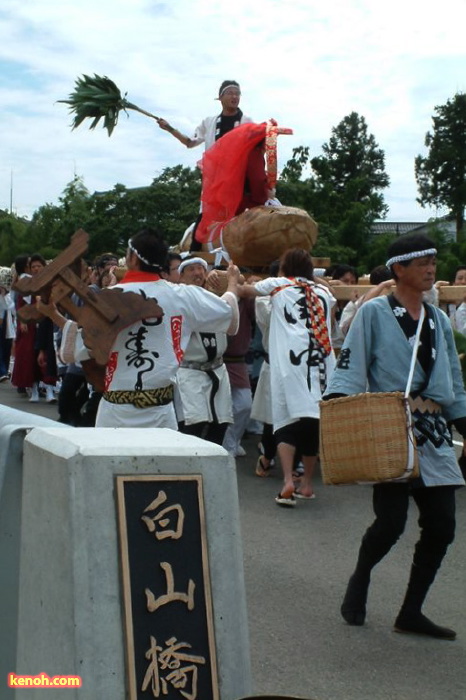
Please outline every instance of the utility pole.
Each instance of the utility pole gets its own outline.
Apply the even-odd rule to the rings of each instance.
[[[13,171],[11,168],[10,185],[10,215],[12,215],[12,211],[13,195]]]

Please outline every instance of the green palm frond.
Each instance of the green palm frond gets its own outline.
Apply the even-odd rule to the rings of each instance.
[[[93,77],[86,75],[77,78],[74,91],[69,95],[69,99],[57,101],[69,105],[69,110],[74,116],[71,129],[75,129],[86,119],[92,119],[89,129],[94,129],[103,118],[103,127],[107,129],[109,137],[111,135],[118,121],[120,110],[134,110],[157,120],[156,116],[129,102],[126,98],[127,93],[123,96],[115,83],[106,76],[99,76],[95,73]]]

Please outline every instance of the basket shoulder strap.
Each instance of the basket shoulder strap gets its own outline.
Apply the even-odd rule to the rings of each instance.
[[[408,398],[411,388],[415,367],[419,345],[422,328],[424,322],[425,314],[425,309],[423,304],[422,304],[420,317],[418,323],[413,350],[408,378],[404,396]]]

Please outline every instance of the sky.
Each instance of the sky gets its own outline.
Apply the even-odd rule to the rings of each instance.
[[[90,192],[112,189],[118,182],[129,188],[148,185],[167,167],[181,164],[193,168],[202,155],[202,147],[188,150],[149,118],[135,112],[123,113],[111,138],[100,125],[91,132],[85,123],[73,131],[67,106],[57,102],[72,93],[77,77],[93,73],[110,77],[131,102],[164,119],[189,136],[204,117],[219,113],[218,87],[225,78],[241,83],[243,112],[259,123],[273,117],[280,125],[293,128],[293,136],[279,136],[279,169],[283,167],[296,146],[309,146],[311,156],[320,155],[334,128],[353,111],[363,117],[385,156],[390,185],[383,194],[389,208],[386,221],[424,221],[446,211],[421,208],[415,201],[418,194],[414,174],[414,158],[427,154],[423,139],[431,128],[435,108],[466,88],[466,51],[464,37],[465,0],[445,0],[435,8],[415,0],[393,0],[389,3],[360,0],[198,0],[79,0],[0,0],[0,208],[29,218],[43,203],[58,204],[62,191],[77,174]]]

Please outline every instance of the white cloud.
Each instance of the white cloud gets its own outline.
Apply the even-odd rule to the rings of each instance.
[[[422,210],[415,202],[414,157],[423,150],[424,136],[430,126],[434,108],[464,88],[463,0],[444,0],[441,12],[431,13],[416,0],[393,0],[388,6],[368,0],[332,0],[325,4],[316,0],[235,0],[217,0],[175,0],[171,2],[107,0],[94,1],[2,0],[0,15],[0,146],[0,209],[9,207],[11,169],[14,177],[14,209],[28,216],[44,202],[55,202],[76,171],[90,190],[111,189],[118,181],[130,187],[148,184],[164,167],[182,163],[193,167],[202,151],[189,151],[145,117],[132,112],[128,120],[123,114],[111,139],[101,127],[91,133],[84,124],[72,133],[66,105],[56,104],[73,90],[75,79],[84,73],[108,74],[135,104],[164,117],[189,134],[204,116],[215,113],[218,105],[214,100],[221,80],[234,77],[242,83],[244,111],[260,121],[273,116],[283,125],[293,127],[295,135],[279,139],[280,163],[284,163],[296,145],[309,145],[315,155],[338,123],[353,110],[364,116],[380,147],[384,149],[391,187],[385,194],[390,219],[422,220],[434,212]]]

